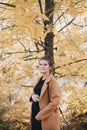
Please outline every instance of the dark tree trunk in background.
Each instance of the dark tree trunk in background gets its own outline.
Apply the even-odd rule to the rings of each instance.
[[[45,0],[45,14],[49,19],[49,21],[45,20],[44,23],[44,31],[47,31],[47,27],[48,27],[53,24],[53,18],[54,4],[54,0]],[[53,58],[54,61],[53,48],[53,44],[54,34],[51,27],[51,30],[48,34],[47,32],[47,34],[45,38],[44,37],[45,51],[45,55],[49,55],[52,59]]]

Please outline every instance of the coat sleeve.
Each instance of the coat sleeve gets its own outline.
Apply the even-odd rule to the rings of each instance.
[[[53,84],[49,87],[50,89],[50,94],[49,92],[50,100],[50,101],[48,105],[39,112],[36,116],[37,119],[39,120],[43,120],[47,118],[51,115],[54,110],[55,112],[55,110],[59,104],[60,100],[60,89],[59,88],[56,80],[55,80],[51,83]]]

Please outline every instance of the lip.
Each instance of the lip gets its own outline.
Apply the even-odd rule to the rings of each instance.
[[[44,70],[46,68],[41,68],[39,69]]]
[[[45,69],[40,69],[41,71],[45,71]]]

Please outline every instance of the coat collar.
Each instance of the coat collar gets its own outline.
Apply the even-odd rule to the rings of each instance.
[[[53,78],[53,74],[51,73],[47,78],[45,81],[45,83],[49,83],[52,78]]]
[[[45,83],[49,83],[52,78],[53,78],[53,74],[51,73],[47,78],[45,81]],[[36,86],[42,77],[42,76],[38,78],[35,85]]]
[[[40,101],[42,97],[48,86],[48,84],[51,80],[53,78],[53,74],[50,74],[45,81],[41,90],[40,99]]]

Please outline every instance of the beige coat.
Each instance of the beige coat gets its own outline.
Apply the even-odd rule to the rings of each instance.
[[[47,79],[46,79],[44,83],[41,91],[39,104],[40,108],[40,112],[36,115],[37,119],[41,120],[42,126],[42,130],[60,130],[59,116],[59,112],[58,107],[59,109],[60,96],[60,92],[59,87],[56,80],[52,74],[51,73]]]

